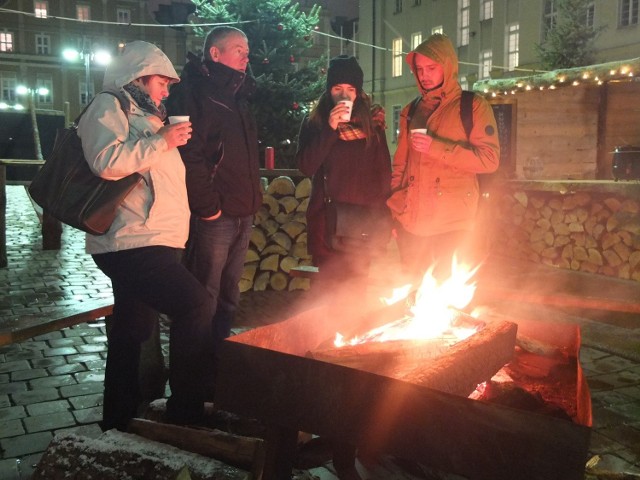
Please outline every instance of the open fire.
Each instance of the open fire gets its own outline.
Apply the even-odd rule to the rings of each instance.
[[[467,338],[478,331],[479,325],[475,322],[463,322],[466,316],[460,311],[468,306],[472,299],[476,288],[473,278],[479,267],[471,268],[464,264],[458,264],[454,256],[450,277],[443,282],[438,282],[433,273],[433,269],[429,269],[424,275],[421,285],[416,289],[410,284],[394,289],[390,298],[380,298],[386,306],[402,301],[406,302],[406,312],[399,318],[361,334],[347,338],[338,331],[334,343],[336,347],[361,344],[369,342],[381,342],[405,340],[422,340],[437,339],[449,346]]]
[[[236,335],[225,341],[215,400],[222,408],[261,420],[271,425],[264,480],[289,478],[298,430],[341,440],[369,451],[385,452],[415,460],[452,473],[479,480],[581,480],[589,438],[590,401],[578,361],[579,332],[531,322],[508,315],[481,315],[478,319],[464,312],[475,296],[474,271],[455,264],[451,278],[439,285],[429,271],[419,288],[407,287],[387,306],[353,314],[325,305],[305,311],[288,319]],[[559,391],[569,411],[584,412],[571,419],[512,407],[470,397],[479,384],[490,380],[508,365],[525,361],[529,372],[532,365],[550,365],[557,360],[567,374],[557,378],[555,367],[536,384],[536,394],[551,385],[561,384]],[[546,343],[547,334],[560,343],[566,357],[547,359],[534,354],[516,355],[516,337],[522,327],[532,346]],[[344,335],[338,347],[333,341],[337,331]]]

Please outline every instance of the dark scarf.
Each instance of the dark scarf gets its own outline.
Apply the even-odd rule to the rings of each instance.
[[[164,122],[167,115],[165,107],[162,103],[158,106],[152,101],[149,95],[133,83],[130,83],[123,86],[123,87],[132,97],[136,103],[143,111],[156,116]]]

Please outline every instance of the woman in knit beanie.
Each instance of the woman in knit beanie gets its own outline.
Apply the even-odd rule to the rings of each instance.
[[[391,219],[385,202],[390,193],[391,164],[384,128],[384,115],[379,118],[363,88],[363,71],[354,57],[343,55],[331,59],[326,78],[326,88],[308,117],[303,120],[299,134],[296,160],[299,168],[306,176],[312,176],[312,191],[307,211],[307,247],[320,271],[313,281],[312,291],[324,297],[341,318],[349,318],[349,309],[355,307],[354,297],[363,302],[372,251],[364,246],[348,252],[335,243],[335,204],[340,203],[369,207],[375,218]],[[334,448],[334,466],[338,470],[353,472],[355,449],[344,445]],[[341,103],[342,99],[354,102],[349,116],[349,107]],[[391,228],[388,222],[388,231],[381,232],[389,241]]]

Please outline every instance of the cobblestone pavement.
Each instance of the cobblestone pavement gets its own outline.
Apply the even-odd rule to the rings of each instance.
[[[70,431],[93,437],[101,433],[97,423],[101,415],[102,387],[106,353],[105,321],[100,320],[34,338],[21,343],[0,347],[0,480],[27,479],[55,433]],[[38,220],[22,187],[7,186],[7,243],[8,267],[0,270],[0,319],[23,314],[50,311],[60,305],[67,305],[94,298],[111,296],[110,283],[84,252],[83,234],[70,228],[64,228],[62,249],[58,251],[42,251]],[[640,478],[640,362],[636,356],[608,348],[606,344],[590,340],[583,345],[581,359],[592,394],[594,422],[590,453],[600,459],[592,470],[630,475],[623,478]],[[275,292],[243,294],[238,325],[260,325],[286,318],[304,303],[304,293],[282,294]],[[368,470],[361,465],[367,479],[414,478],[396,468],[380,466]],[[607,325],[607,331],[617,330],[628,337],[640,333],[640,319],[627,320],[623,326]],[[335,479],[330,467],[313,470],[313,474],[324,480]],[[166,354],[168,336],[163,328],[162,343]],[[594,324],[589,320],[580,319],[584,324]]]

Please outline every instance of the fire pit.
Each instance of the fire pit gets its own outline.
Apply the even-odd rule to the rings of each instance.
[[[336,324],[353,326],[359,322],[337,317],[329,307],[318,307],[281,322],[246,332],[228,339],[223,348],[215,401],[221,408],[260,420],[268,426],[267,453],[264,480],[290,478],[298,430],[339,440],[369,451],[383,452],[418,461],[440,470],[482,480],[572,480],[583,479],[590,431],[585,422],[563,419],[469,398],[477,384],[488,380],[510,360],[514,350],[516,325],[508,321],[492,321],[475,333],[417,367],[407,368],[372,362],[347,366],[334,359],[323,357],[326,349],[318,349],[336,334]],[[406,308],[399,303],[361,316],[360,323],[380,325]],[[580,379],[579,363],[573,362],[573,368],[578,370],[573,378],[577,383]],[[570,349],[577,357],[577,342],[575,338]],[[580,391],[574,383],[568,391]],[[579,400],[574,396],[568,402],[575,404]]]

